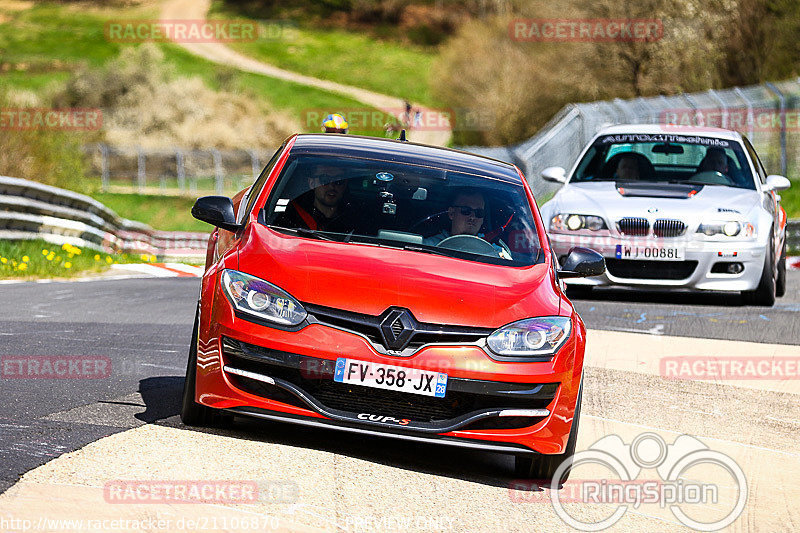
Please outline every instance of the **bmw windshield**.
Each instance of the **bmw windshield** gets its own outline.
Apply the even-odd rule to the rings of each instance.
[[[734,141],[704,137],[667,134],[621,134],[602,136],[593,143],[580,162],[571,183],[606,181],[656,183],[674,183],[692,185],[716,185],[755,190],[755,185],[747,158],[740,144]]]
[[[315,155],[297,155],[288,159],[266,204],[263,219],[269,227],[279,231],[306,237],[352,244],[369,244],[447,256],[473,261],[512,266],[527,266],[543,260],[533,215],[522,184],[469,173],[391,161]]]

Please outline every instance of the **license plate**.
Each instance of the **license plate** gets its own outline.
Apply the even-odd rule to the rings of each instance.
[[[345,358],[338,358],[336,362],[334,381],[345,383],[435,397],[444,397],[446,392],[448,375],[444,373],[389,365]]]
[[[616,259],[640,259],[658,261],[676,261],[684,260],[685,256],[685,250],[681,247],[668,247],[650,246],[626,245],[616,244]]]

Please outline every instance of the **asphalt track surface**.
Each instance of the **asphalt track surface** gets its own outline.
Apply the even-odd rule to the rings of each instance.
[[[56,457],[113,434],[152,423],[186,433],[177,416],[199,280],[170,278],[42,284],[28,283],[4,285],[0,291],[0,356],[88,355],[108,358],[112,370],[108,376],[97,380],[0,379],[0,492],[7,490],[24,473]],[[648,427],[670,428],[727,442],[734,434],[742,447],[768,443],[775,452],[797,457],[796,438],[800,413],[796,395],[769,395],[722,385],[711,387],[695,382],[671,384],[650,376],[598,369],[587,369],[582,432],[606,434],[609,422]],[[733,295],[635,293],[617,290],[601,290],[574,302],[590,329],[652,334],[659,337],[680,336],[800,345],[800,272],[789,271],[787,295],[773,308],[743,306]],[[513,476],[511,459],[506,456],[346,435],[322,430],[305,430],[281,424],[240,421],[224,433],[246,441],[268,442],[365,460],[379,469],[391,463],[408,471],[492,487],[507,487]],[[777,415],[772,421],[763,418],[768,411]]]

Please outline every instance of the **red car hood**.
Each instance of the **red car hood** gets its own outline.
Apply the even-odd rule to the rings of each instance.
[[[484,264],[422,253],[358,244],[344,244],[283,235],[253,224],[252,230],[245,233],[239,256],[239,270],[272,282],[303,302],[377,316],[391,306],[407,307],[420,322],[495,328],[526,317],[558,315],[560,300],[555,290],[546,263],[524,268],[515,268]]]

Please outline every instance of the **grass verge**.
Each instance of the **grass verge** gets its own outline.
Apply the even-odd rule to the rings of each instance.
[[[228,45],[239,52],[273,65],[307,75],[363,88],[432,106],[437,105],[430,91],[429,78],[433,61],[436,56],[435,50],[389,41],[379,40],[364,34],[337,29],[324,29],[316,28],[302,22],[281,25],[274,21],[266,25],[265,37],[251,42],[239,42]],[[209,14],[209,18],[247,18],[241,11],[235,10],[231,4],[215,1]]]
[[[788,217],[792,219],[800,218],[800,181],[793,181],[790,188],[779,193],[781,197],[781,203],[786,212]]]
[[[91,7],[42,2],[26,9],[15,11],[4,11],[0,3],[0,35],[3,69],[0,73],[0,85],[10,89],[27,90],[43,95],[51,88],[64,82],[79,65],[100,66],[119,54],[121,48],[128,45],[111,42],[105,38],[104,27],[106,20],[130,18],[156,19],[159,11],[150,8]],[[300,120],[308,109],[328,109],[334,113],[337,109],[366,108],[361,102],[344,96],[286,81],[238,71],[229,67],[221,66],[193,55],[176,44],[166,43],[160,45],[165,55],[165,60],[174,66],[178,76],[199,76],[210,88],[237,91],[258,99],[263,99],[276,109],[288,111]],[[354,128],[351,133],[366,135],[382,135],[382,131],[366,128]],[[320,123],[302,123],[304,132],[320,131]]]
[[[89,273],[102,272],[115,263],[138,263],[155,261],[155,256],[119,254],[108,254],[88,249],[83,249],[69,245],[58,246],[42,240],[20,241],[0,240],[0,279],[71,278]]]
[[[180,196],[165,196],[136,194],[102,193],[98,192],[90,195],[95,199],[125,218],[145,223],[158,230],[169,231],[184,231],[211,232],[211,226],[192,217],[191,208],[195,202],[195,198]]]

